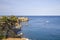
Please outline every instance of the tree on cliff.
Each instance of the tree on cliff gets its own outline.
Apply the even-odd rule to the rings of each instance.
[[[0,18],[0,36],[9,37],[7,36],[11,37],[15,37],[16,35],[16,33],[14,31],[15,24],[17,23],[17,19],[19,19],[15,16],[6,17],[8,16],[3,16],[1,17]]]

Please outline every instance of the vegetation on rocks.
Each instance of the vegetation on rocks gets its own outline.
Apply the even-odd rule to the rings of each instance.
[[[18,26],[19,23],[22,22],[23,18],[22,20],[17,19],[19,18],[15,16],[0,16],[0,40],[2,38],[13,37],[17,37],[17,35],[15,31],[13,31],[17,28],[14,27]],[[26,19],[25,21],[27,21]]]

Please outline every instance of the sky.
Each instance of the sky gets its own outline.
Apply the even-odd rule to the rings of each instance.
[[[47,15],[45,16],[50,15],[58,15],[59,17],[60,13],[60,0],[0,0],[0,15],[25,15],[32,16],[30,15],[35,16],[36,16]]]

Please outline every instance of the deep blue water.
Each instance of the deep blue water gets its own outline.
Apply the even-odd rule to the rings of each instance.
[[[22,31],[24,33],[24,37],[26,37],[32,40],[60,40],[60,16],[28,16],[29,19],[28,24],[28,25],[23,26]]]

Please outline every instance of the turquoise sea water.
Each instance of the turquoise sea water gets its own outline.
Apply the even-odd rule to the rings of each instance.
[[[24,37],[26,37],[32,40],[60,40],[60,16],[28,16],[29,20],[30,19],[28,23],[28,25],[23,26],[22,31],[24,33]]]

